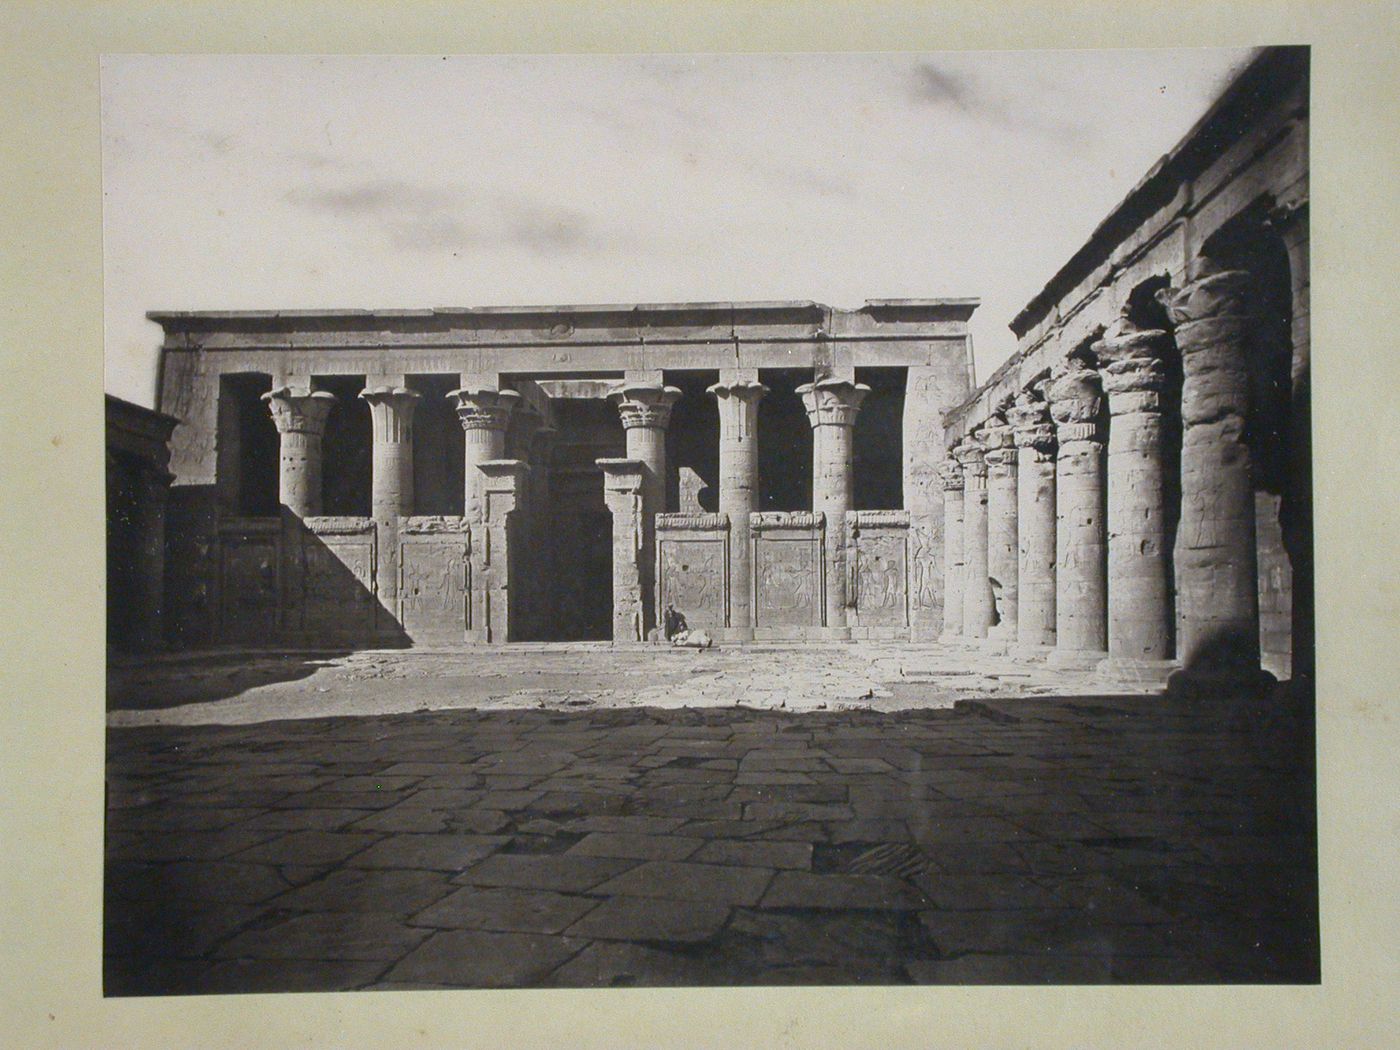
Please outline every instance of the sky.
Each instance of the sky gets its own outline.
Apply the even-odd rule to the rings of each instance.
[[[811,300],[849,309],[873,298],[978,297],[971,326],[979,382],[1015,349],[1008,324],[1157,160],[1189,130],[1251,54],[1242,48],[1182,50],[651,56],[106,56],[102,71],[106,390],[141,405],[152,405],[160,329],[143,317],[148,310],[380,308],[743,300]]]

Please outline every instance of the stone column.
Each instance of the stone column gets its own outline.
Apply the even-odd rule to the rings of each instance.
[[[963,544],[964,536],[964,485],[963,470],[950,455],[940,468],[944,499],[944,592],[942,642],[956,642],[962,637],[964,558]]]
[[[1058,451],[1056,465],[1057,551],[1056,578],[1056,649],[1046,661],[1056,667],[1093,667],[1106,656],[1106,539],[1103,503],[1104,497],[1103,445],[1099,433],[1098,419],[1101,405],[1101,388],[1098,373],[1073,357],[1058,370],[1049,388],[1050,411],[1057,425]]]
[[[993,607],[988,573],[987,494],[987,469],[985,461],[985,447],[970,435],[952,451],[962,468],[964,481],[963,558],[964,563],[962,628],[964,637],[978,639],[986,638],[991,624]]]
[[[486,478],[481,469],[482,464],[503,460],[511,413],[520,399],[519,393],[487,384],[468,383],[446,395],[453,399],[464,431],[464,516],[469,537],[469,581],[468,624],[464,638],[471,642],[489,642],[491,633],[485,490]]]
[[[846,514],[852,509],[853,473],[852,433],[858,410],[871,388],[852,380],[830,377],[799,386],[796,391],[803,399],[814,437],[813,486],[813,511],[825,515],[825,626],[832,637],[847,637]]]
[[[680,389],[656,383],[626,383],[609,396],[618,409],[626,437],[627,460],[642,463],[640,576],[642,611],[642,638],[657,626],[655,584],[655,537],[654,516],[666,510],[666,434],[673,406],[681,395]]]
[[[1208,695],[1221,688],[1257,688],[1273,680],[1260,667],[1257,561],[1251,458],[1245,435],[1249,401],[1248,351],[1252,318],[1250,275],[1242,271],[1206,272],[1170,298],[1168,307],[1183,365],[1181,486],[1182,494],[1178,541],[1178,564],[1181,635],[1178,650],[1183,668],[1168,682],[1171,693],[1183,696]]]
[[[992,586],[996,625],[989,630],[989,637],[1010,642],[1017,641],[1018,601],[1018,540],[1017,455],[1011,426],[995,418],[983,427],[981,435],[987,449],[985,456],[988,472],[988,576]]]
[[[1017,494],[1018,512],[1018,619],[1016,640],[1019,648],[1035,652],[1056,642],[1056,474],[1054,429],[1048,420],[1047,405],[1024,392],[1006,414],[1012,425],[1018,458]]]
[[[753,625],[750,597],[752,592],[749,522],[757,497],[758,453],[757,424],[758,404],[768,389],[758,381],[757,370],[721,371],[721,381],[707,389],[717,400],[719,415],[719,511],[730,519],[728,628],[730,635],[737,639],[752,639]]]
[[[294,393],[287,387],[279,387],[262,396],[267,401],[280,437],[279,474],[279,502],[292,514],[299,518],[318,515],[322,505],[322,441],[328,416],[335,399],[331,393],[322,391]]]
[[[483,479],[479,469],[481,463],[500,459],[504,457],[506,433],[512,411],[521,398],[516,391],[499,389],[493,386],[469,384],[448,394],[455,402],[456,410],[465,432],[464,455],[464,512],[468,523],[478,524],[483,521]]]
[[[1136,677],[1144,673],[1165,671],[1171,654],[1171,609],[1164,514],[1162,427],[1160,396],[1165,380],[1162,358],[1170,338],[1163,330],[1141,331],[1121,319],[1092,348],[1098,358],[1110,415],[1107,463],[1108,609],[1108,659],[1100,670]]]
[[[419,394],[402,386],[387,385],[363,390],[360,395],[370,406],[373,441],[372,448],[371,514],[375,521],[378,540],[378,558],[377,589],[380,602],[397,620],[401,618],[398,602],[399,566],[398,519],[413,512],[413,456],[412,421]]]
[[[613,642],[633,642],[645,640],[642,566],[644,486],[646,467],[641,461],[629,459],[598,459],[597,464],[604,472],[604,498],[613,520],[613,632]]]

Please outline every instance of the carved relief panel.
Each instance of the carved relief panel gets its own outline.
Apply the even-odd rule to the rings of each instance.
[[[278,539],[275,533],[248,535],[225,533],[220,542],[220,640],[226,644],[266,644],[273,640],[278,622],[280,585]]]
[[[756,514],[751,516],[753,551],[755,628],[792,627],[817,627],[822,625],[823,591],[822,523],[818,516],[805,512]]]
[[[727,625],[727,547],[728,525],[726,516],[699,513],[691,515],[657,515],[657,547],[659,609],[670,603],[683,615],[691,628],[717,628]]]
[[[409,519],[400,547],[400,624],[413,641],[460,642],[468,625],[467,614],[470,585],[469,545],[467,535],[454,519]]]
[[[373,522],[369,519],[349,518],[305,518],[302,542],[301,574],[302,630],[312,637],[359,638],[372,634],[376,626],[376,540]]]

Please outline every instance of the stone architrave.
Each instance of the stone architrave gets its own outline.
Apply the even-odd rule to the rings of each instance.
[[[1155,667],[1164,669],[1171,654],[1171,612],[1163,499],[1164,495],[1161,398],[1165,377],[1162,359],[1171,338],[1164,330],[1139,330],[1121,318],[1092,348],[1098,360],[1110,415],[1107,463],[1108,611],[1108,659],[1102,669],[1106,672],[1136,674]]]
[[[828,377],[798,387],[797,392],[802,398],[813,433],[813,512],[823,514],[826,522],[825,549],[826,579],[824,618],[827,630],[832,637],[848,637],[847,614],[848,592],[846,570],[846,515],[853,507],[853,429],[861,404],[870,392],[869,387],[849,379]]]
[[[1035,651],[1054,645],[1056,640],[1056,465],[1054,429],[1049,421],[1046,403],[1023,391],[1006,415],[1012,425],[1018,458],[1017,485],[1018,524],[1018,618],[1016,639],[1019,648]]]
[[[626,458],[642,464],[642,487],[640,573],[642,600],[642,638],[658,625],[655,606],[655,535],[654,516],[665,511],[667,469],[666,434],[673,406],[683,393],[677,388],[655,383],[626,383],[608,395],[617,407],[626,437]]]
[[[279,501],[292,515],[301,518],[320,514],[322,503],[322,443],[327,420],[335,399],[333,394],[323,391],[295,393],[288,387],[281,387],[264,394],[280,437],[279,472]]]
[[[647,636],[644,618],[642,559],[643,547],[643,494],[646,465],[639,460],[606,458],[595,461],[604,474],[604,499],[612,518],[612,608],[612,640],[616,642],[643,641]]]
[[[986,447],[987,485],[988,575],[993,591],[995,625],[988,632],[990,638],[1014,642],[1017,638],[1018,604],[1018,548],[1017,455],[1011,427],[994,416],[981,430],[980,435]]]
[[[758,475],[758,446],[757,423],[759,402],[768,389],[758,381],[756,369],[722,376],[720,382],[707,389],[717,400],[719,415],[719,512],[728,516],[730,531],[728,628],[732,638],[752,638],[753,620],[750,599],[752,588],[752,567],[750,553],[749,522],[757,497]]]
[[[1178,648],[1183,669],[1169,680],[1169,691],[1182,696],[1206,695],[1223,687],[1257,688],[1273,680],[1260,666],[1257,560],[1251,457],[1246,438],[1249,398],[1248,349],[1251,329],[1256,325],[1251,302],[1253,278],[1245,271],[1206,272],[1171,297],[1167,304],[1183,366],[1182,414],[1181,503],[1177,556],[1181,632]]]
[[[1056,667],[1092,667],[1106,656],[1107,613],[1106,537],[1103,507],[1104,485],[1103,445],[1098,422],[1102,400],[1099,374],[1079,358],[1070,358],[1053,376],[1048,392],[1058,445],[1056,467],[1057,556],[1056,571],[1056,648],[1046,661]]]
[[[479,469],[480,463],[502,459],[505,454],[506,435],[512,411],[520,400],[519,392],[488,385],[468,384],[446,395],[453,400],[464,432],[464,515],[469,524],[475,525],[483,522],[483,477]]]
[[[944,573],[943,626],[940,642],[954,642],[960,640],[962,634],[964,562],[964,481],[962,468],[951,455],[939,468],[944,496]]]
[[[988,577],[987,546],[987,473],[984,444],[970,436],[953,449],[953,454],[962,468],[964,484],[963,555],[964,565],[962,630],[965,638],[982,639],[987,637],[993,614],[992,592]]]
[[[483,524],[481,548],[479,553],[481,606],[480,640],[490,643],[500,643],[514,640],[517,612],[511,608],[518,597],[514,569],[518,557],[514,520],[523,504],[529,472],[529,466],[518,459],[487,460],[477,465],[481,478]]]

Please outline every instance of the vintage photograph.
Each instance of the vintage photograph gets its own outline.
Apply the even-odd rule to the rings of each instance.
[[[800,985],[1315,984],[1319,981],[1309,306],[1309,48],[714,55],[106,55],[101,71],[106,383],[107,671],[103,990],[110,997],[267,992]]]

